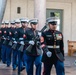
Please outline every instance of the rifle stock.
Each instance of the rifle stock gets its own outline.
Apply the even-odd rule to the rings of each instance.
[[[21,45],[18,50],[22,52],[23,52],[24,46],[25,45]]]
[[[15,50],[17,46],[17,44],[15,42],[12,47],[12,49],[14,49]]]
[[[4,40],[3,43],[4,45],[6,42],[6,40]]]
[[[2,37],[1,40],[1,44],[3,44],[4,39]]]
[[[11,45],[13,44],[11,40],[10,40],[8,44],[9,46],[13,46]]]
[[[1,37],[0,39],[0,44],[1,42]]]
[[[33,46],[34,45],[29,45],[26,49],[26,51],[31,52],[31,50]]]

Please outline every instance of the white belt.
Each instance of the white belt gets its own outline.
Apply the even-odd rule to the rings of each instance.
[[[19,40],[23,40],[23,38],[19,38]]]
[[[60,46],[59,46],[53,45],[55,46],[46,46],[49,48],[60,48]]]
[[[13,38],[11,39],[15,40],[15,38]]]

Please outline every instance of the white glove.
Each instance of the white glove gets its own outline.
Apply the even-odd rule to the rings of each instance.
[[[20,44],[24,45],[24,41],[21,41]]]
[[[49,51],[46,53],[47,57],[51,57],[52,55],[53,54]]]
[[[5,39],[5,40],[7,39],[3,36],[2,35],[3,39]]]
[[[12,38],[12,40],[15,40],[15,38]]]
[[[36,43],[32,40],[28,42],[30,43],[28,44],[34,45]]]
[[[4,36],[4,40],[6,40],[6,38]]]
[[[14,41],[15,44],[18,44],[16,43],[18,42]]]
[[[42,33],[41,35],[41,32],[38,32],[39,37],[41,37]]]

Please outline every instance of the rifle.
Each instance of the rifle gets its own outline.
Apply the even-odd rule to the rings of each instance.
[[[12,47],[12,49],[14,49],[15,50],[17,46],[17,43],[14,43]]]
[[[7,44],[6,45],[11,47],[13,43],[13,41],[8,38],[7,37],[5,41],[3,41]]]
[[[4,45],[8,45],[9,41],[10,41],[8,37],[4,38],[6,37],[2,36],[2,39],[4,39],[3,42]]]
[[[12,46],[13,42],[10,40],[8,44],[8,46]]]
[[[13,44],[14,42],[13,46],[11,48],[15,50],[17,46],[17,43],[15,43],[14,44],[15,38],[11,38],[13,39]]]
[[[12,37],[8,36],[8,41],[9,39],[7,46],[11,46],[10,47],[14,44],[13,43]]]
[[[2,40],[0,36],[0,44],[2,44]]]
[[[3,44],[7,43],[6,42],[6,39],[4,39]]]
[[[1,40],[1,44],[3,44],[4,39],[2,37],[0,38]]]
[[[33,46],[33,45],[30,44],[26,49],[26,51],[31,52],[31,50]],[[45,25],[41,30],[41,32],[45,32],[43,31],[47,28],[47,24],[45,24]],[[32,40],[35,42],[38,37],[39,39],[39,36],[35,36],[37,37],[33,37]]]
[[[23,52],[24,47],[25,46],[21,44],[21,45],[18,50],[22,52]]]

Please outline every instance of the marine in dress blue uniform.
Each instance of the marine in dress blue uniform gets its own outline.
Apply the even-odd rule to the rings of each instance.
[[[19,40],[18,28],[20,28],[20,21],[21,20],[17,19],[15,21],[15,27],[16,25],[15,29],[12,29],[13,35],[12,40],[13,38],[13,44],[17,44]],[[18,65],[18,45],[16,48],[12,50],[13,52],[13,58],[12,62],[14,62],[12,64],[13,70],[17,70],[16,69]]]
[[[21,24],[22,26],[18,29],[19,37],[19,42],[20,46],[18,50],[18,73],[19,73],[25,69],[26,63],[26,57],[25,52],[26,46],[25,41],[26,43],[26,30],[29,28],[27,27],[29,20],[26,18],[22,18],[21,20],[20,18]]]
[[[3,32],[2,37],[4,40],[2,46],[2,61],[3,63],[7,63],[7,48],[6,43],[7,45],[7,39],[6,41],[8,34],[8,29],[9,21],[6,21],[4,22],[5,26],[6,27],[2,28],[2,34]]]
[[[8,68],[11,64],[11,55],[12,51],[10,46],[8,46],[8,44],[11,39],[12,38],[10,33],[11,31],[10,25],[8,23],[7,27],[6,31],[7,31],[6,44],[5,42],[6,50],[6,63]]]
[[[33,68],[35,63],[36,68],[36,72],[35,75],[41,75],[41,66],[42,62],[41,64],[42,53],[41,49],[38,48],[38,44],[37,44],[40,40],[40,38],[37,38],[36,41],[32,41],[34,40],[32,39],[38,35],[38,31],[36,29],[37,23],[38,25],[38,20],[36,19],[34,19],[30,20],[31,29],[30,27],[30,29],[26,31],[26,35],[28,42],[29,45],[32,45],[32,48],[28,50],[27,49],[26,47],[26,58],[27,68],[26,66],[27,75],[33,75]]]
[[[2,49],[2,44],[1,39],[2,41],[1,37],[2,39],[2,29],[4,25],[4,22],[2,22],[0,30],[0,62],[2,58],[2,53],[1,55]]]
[[[41,45],[43,49],[44,49],[43,52],[42,60],[44,65],[44,67],[43,74],[41,75],[50,75],[52,67],[54,64],[56,71],[56,75],[65,75],[64,66],[64,47],[63,36],[61,32],[57,30],[56,31],[57,23],[57,18],[55,17],[50,17],[52,18],[48,18],[47,20],[49,28],[49,29],[42,34],[42,42],[41,40],[42,44],[43,45]],[[45,49],[43,48],[47,47],[47,49]]]

